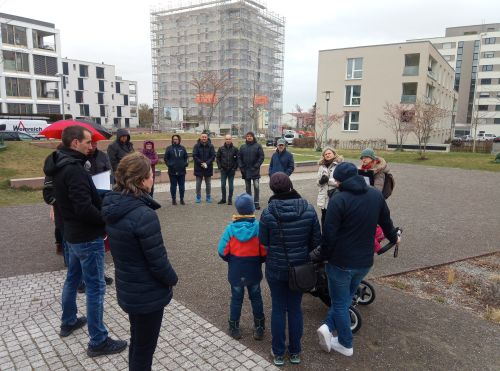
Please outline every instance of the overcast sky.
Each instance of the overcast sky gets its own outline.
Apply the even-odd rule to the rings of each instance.
[[[500,22],[500,0],[405,0],[350,1],[340,0],[267,0],[268,9],[286,18],[284,93],[284,112],[291,112],[297,104],[306,109],[310,108],[315,101],[316,97],[318,50],[405,41],[409,39],[444,36],[445,27]],[[165,7],[169,1],[162,2],[102,0],[71,1],[53,0],[0,0],[0,12],[36,19],[52,23],[60,30],[62,57],[116,65],[116,74],[126,79],[138,81],[139,102],[152,104],[152,91],[149,13],[151,6]]]

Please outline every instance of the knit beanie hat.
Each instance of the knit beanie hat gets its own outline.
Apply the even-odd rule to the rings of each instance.
[[[352,177],[357,175],[358,171],[355,165],[351,163],[347,162],[342,162],[336,166],[333,173],[333,178],[339,182],[343,182]]]
[[[276,172],[271,176],[269,185],[270,185],[271,190],[275,193],[282,193],[287,192],[293,189],[293,185],[288,175],[282,172]]]
[[[246,193],[241,193],[243,194],[238,195],[235,200],[235,207],[239,215],[250,215],[254,214],[255,210],[255,207],[253,197]]]
[[[363,150],[360,156],[360,160],[361,159],[364,157],[368,157],[372,159],[372,160],[376,160],[376,158],[374,150],[370,148],[365,148],[367,149]]]

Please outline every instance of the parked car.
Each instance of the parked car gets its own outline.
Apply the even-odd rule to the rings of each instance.
[[[483,141],[494,140],[496,137],[496,135],[488,133],[479,133],[477,136],[477,140],[479,141]]]
[[[18,131],[0,131],[0,137],[5,141],[27,141],[38,140],[40,139],[36,137],[26,133]]]
[[[500,142],[500,137],[496,137],[493,139],[493,142],[497,143],[495,142]]]
[[[281,139],[281,137],[274,137],[274,139],[272,138],[267,139],[266,142],[266,146],[276,147],[277,145],[277,140]]]

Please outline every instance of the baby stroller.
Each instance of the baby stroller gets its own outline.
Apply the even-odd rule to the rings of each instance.
[[[374,301],[376,296],[374,286],[363,279],[358,287],[351,304],[349,310],[351,321],[351,331],[354,333],[360,329],[362,324],[362,318],[360,313],[356,307],[359,305],[369,305]],[[317,277],[317,282],[315,288],[309,292],[312,295],[319,298],[325,305],[329,306],[331,305],[331,301],[328,289],[328,279],[325,270],[325,262],[316,263]],[[398,257],[398,245],[389,242],[380,249],[377,253],[377,255],[383,254],[394,247],[394,257]],[[398,236],[401,235],[402,230],[398,228]]]

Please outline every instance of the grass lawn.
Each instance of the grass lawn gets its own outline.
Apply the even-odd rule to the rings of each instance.
[[[8,142],[6,149],[0,151],[0,206],[35,203],[42,201],[41,191],[24,190],[22,189],[16,190],[9,188],[9,179],[16,178],[39,177],[43,176],[43,161],[53,150],[38,147],[26,142]],[[494,163],[494,156],[489,154],[477,154],[461,152],[447,153],[427,153],[428,159],[423,161],[418,159],[418,155],[414,152],[377,151],[378,155],[385,158],[390,163],[403,163],[458,168],[476,170],[500,171],[500,164]],[[293,153],[296,162],[308,161],[317,161],[320,157],[320,153],[312,149],[295,148],[291,147],[287,149]],[[135,134],[133,138],[142,139],[158,139],[171,138],[169,133],[155,133],[153,134]],[[348,150],[339,150],[340,154],[349,159],[358,159],[360,151]],[[196,134],[180,134],[187,138],[191,136],[197,138]],[[167,168],[162,164],[157,167],[162,171]],[[269,158],[264,162],[269,164]]]

